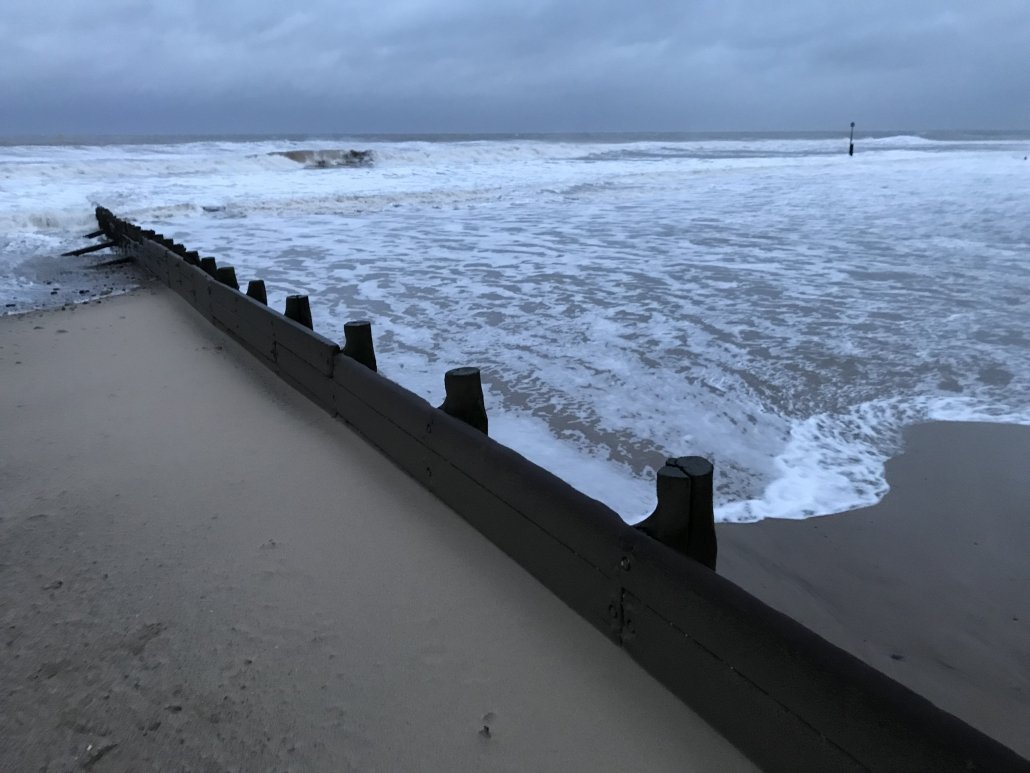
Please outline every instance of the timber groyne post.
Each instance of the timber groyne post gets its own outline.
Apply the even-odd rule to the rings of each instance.
[[[284,315],[307,328],[313,330],[313,323],[308,295],[289,295],[286,299]]]
[[[447,371],[445,375],[445,399],[440,408],[443,412],[461,421],[488,435],[488,421],[482,389],[480,369],[473,367],[461,367]]]
[[[223,284],[235,290],[239,290],[239,286],[234,267],[230,266],[217,267],[216,275],[216,279]]]
[[[267,306],[267,295],[264,281],[259,279],[255,279],[249,281],[246,293],[246,295]]]
[[[714,467],[710,461],[700,456],[669,458],[657,475],[657,507],[651,515],[636,525],[637,529],[713,570],[716,570],[717,548],[714,515]]]
[[[346,356],[364,365],[373,371],[377,371],[377,364],[374,349],[371,328],[371,322],[366,320],[345,322],[344,329],[345,344],[341,352]]]

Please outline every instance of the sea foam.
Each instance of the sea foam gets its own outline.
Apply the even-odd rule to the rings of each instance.
[[[858,137],[859,154],[849,160],[838,137],[661,138],[619,142],[561,138],[448,141],[345,138],[120,146],[0,148],[0,201],[6,242],[0,241],[0,276],[9,295],[25,292],[23,264],[78,245],[97,202],[234,266],[242,281],[261,276],[279,308],[288,293],[310,293],[317,330],[338,339],[347,319],[371,318],[384,374],[439,404],[444,370],[463,364],[482,367],[493,435],[636,522],[654,506],[654,472],[668,455],[703,454],[716,462],[719,519],[797,518],[872,504],[885,493],[884,462],[900,450],[902,429],[913,422],[945,418],[1030,423],[1030,342],[1024,329],[1030,302],[1029,236],[1022,208],[1030,193],[1023,138]],[[274,152],[371,149],[374,166],[312,171]]]

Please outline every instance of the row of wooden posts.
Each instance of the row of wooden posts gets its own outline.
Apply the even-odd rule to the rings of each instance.
[[[657,506],[652,514],[636,525],[639,530],[714,570],[716,566],[717,542],[714,524],[713,484],[714,468],[710,460],[697,456],[668,458],[657,474]],[[483,394],[480,368],[460,367],[446,371],[444,379],[445,398],[439,409],[488,435],[489,423]],[[155,231],[140,229],[140,235],[178,255],[187,263],[199,268],[220,283],[238,291],[241,287],[233,265],[218,265],[215,257],[205,257]],[[345,323],[342,353],[374,371],[378,371],[370,320],[357,320]],[[315,330],[308,296],[299,294],[286,297],[284,316],[309,329]],[[251,279],[244,294],[267,306],[267,290],[263,279]],[[81,253],[117,244],[116,240],[75,252]],[[111,236],[105,230],[86,235],[90,237]],[[111,222],[121,222],[111,214]]]
[[[488,421],[482,388],[480,368],[460,367],[445,372],[445,399],[440,409],[488,435]],[[370,320],[356,320],[345,323],[343,354],[378,372]],[[205,257],[155,233],[152,239],[181,255],[187,263],[197,266],[221,283],[236,290],[241,290],[233,265],[218,266],[215,257]],[[286,296],[284,316],[314,331],[309,296],[298,294]],[[267,305],[267,292],[263,279],[249,280],[245,295]]]

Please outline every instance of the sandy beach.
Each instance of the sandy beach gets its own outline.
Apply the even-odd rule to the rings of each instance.
[[[1030,498],[1030,427],[974,423],[930,423],[909,428],[903,453],[886,465],[891,490],[878,506],[805,521],[765,521],[748,525],[720,524],[719,572],[755,595],[959,717],[1026,756],[1030,756]]]
[[[4,652],[0,662],[0,769],[13,771],[260,770],[751,770],[750,763],[660,685],[493,546],[358,438],[261,367],[168,291],[150,286],[134,294],[66,309],[0,319],[0,412],[4,427],[0,461],[0,624]]]

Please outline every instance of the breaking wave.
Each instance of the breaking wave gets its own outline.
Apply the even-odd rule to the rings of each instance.
[[[270,154],[287,158],[309,169],[321,169],[345,167],[371,167],[375,161],[372,150],[336,149],[307,149],[302,150],[274,151]]]
[[[634,520],[653,507],[655,469],[666,455],[701,453],[716,461],[720,519],[741,520],[835,512],[875,502],[884,492],[883,464],[897,450],[904,425],[941,418],[1026,422],[1030,419],[1027,236],[1021,203],[1030,198],[1030,179],[1009,150],[1030,138],[855,137],[863,163],[848,161],[845,136],[626,139],[617,141],[530,138],[258,140],[171,144],[0,148],[0,291],[22,298],[37,272],[24,268],[27,256],[49,261],[81,243],[99,203],[235,266],[240,277],[262,277],[277,308],[290,292],[309,292],[318,329],[339,331],[347,319],[373,318],[386,375],[429,398],[437,399],[446,366],[481,365],[497,438]],[[375,163],[354,173],[316,174],[308,166],[348,166],[352,147],[370,149]]]

